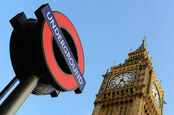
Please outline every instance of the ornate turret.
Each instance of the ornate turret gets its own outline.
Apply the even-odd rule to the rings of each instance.
[[[129,56],[127,60],[124,62],[126,63],[140,61],[146,59],[150,61],[151,64],[151,60],[146,49],[145,44],[146,38],[144,37],[143,41],[140,47],[134,51],[129,53],[128,56]]]

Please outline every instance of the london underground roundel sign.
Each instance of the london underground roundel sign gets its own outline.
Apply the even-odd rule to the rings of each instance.
[[[40,10],[45,21],[44,22],[42,32],[42,37],[43,53],[45,62],[51,76],[59,87],[60,87],[65,91],[71,90],[75,90],[75,93],[81,93],[86,83],[84,77],[83,78],[84,70],[84,58],[82,46],[78,35],[73,25],[68,18],[61,13],[59,12],[52,12],[48,4],[41,6]],[[63,61],[61,57],[59,60],[60,54],[60,53],[56,53],[59,49],[63,58],[64,59],[66,64],[65,65]],[[70,71],[70,73],[63,71],[66,65],[68,65],[67,66]],[[68,37],[68,38],[65,37],[69,36]]]

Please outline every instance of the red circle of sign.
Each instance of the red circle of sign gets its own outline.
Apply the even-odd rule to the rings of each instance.
[[[75,79],[72,74],[71,76],[64,73],[58,65],[55,58],[53,50],[52,38],[52,34],[51,30],[46,22],[45,24],[44,22],[43,33],[43,52],[44,54],[47,67],[50,71],[50,73],[52,77],[56,82],[59,86],[65,90],[74,90],[78,85]],[[82,46],[78,35],[73,25],[68,18],[59,12],[55,12],[53,13],[58,24],[58,25],[63,27],[67,29],[71,35],[74,40],[77,49],[78,59],[78,65],[80,70],[83,76],[84,72],[84,58]]]

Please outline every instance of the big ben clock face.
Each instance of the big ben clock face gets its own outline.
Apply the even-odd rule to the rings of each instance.
[[[134,73],[130,72],[125,72],[127,73],[123,73],[116,76],[110,81],[109,87],[112,88],[119,88],[123,87],[127,85],[132,81],[136,78],[135,77]]]
[[[158,108],[160,109],[161,106],[159,93],[156,85],[153,81],[151,85],[152,95],[154,100]]]

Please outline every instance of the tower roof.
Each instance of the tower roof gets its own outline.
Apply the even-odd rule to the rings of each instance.
[[[146,40],[146,39],[145,35],[144,38],[140,47],[134,51],[129,53],[129,55],[138,53],[146,50],[145,44]]]
[[[143,38],[142,43],[139,48],[134,51],[129,53],[128,56],[129,56],[127,60],[124,62],[126,63],[134,61],[135,62],[136,61],[140,61],[146,59],[150,60],[151,63],[151,60],[149,56],[145,46],[146,38],[144,35],[144,40]]]
[[[113,68],[114,71],[114,69],[122,67],[127,65],[128,64],[129,65],[137,63],[141,63],[152,64],[152,63],[147,50],[146,49],[145,45],[146,39],[145,35],[143,41],[142,39],[142,44],[139,46],[141,47],[139,47],[135,50],[134,51],[129,53],[128,56],[128,57],[123,64],[120,64],[116,66],[112,66],[111,68],[111,72]]]

